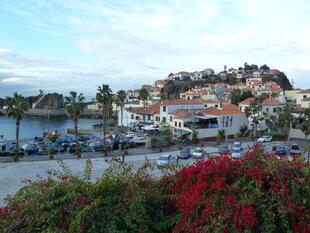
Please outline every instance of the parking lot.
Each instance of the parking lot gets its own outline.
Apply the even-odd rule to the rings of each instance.
[[[47,159],[42,161],[28,160],[17,162],[4,162],[0,163],[0,205],[5,204],[1,201],[8,195],[12,195],[25,184],[21,182],[26,179],[35,180],[39,176],[43,178],[47,178],[49,169],[59,169],[59,166],[56,160],[49,160]],[[86,160],[88,157],[92,161],[93,167],[93,172],[92,177],[93,181],[100,177],[103,171],[108,168],[109,164],[106,162],[112,157],[104,158],[103,157],[102,153],[87,152],[83,155],[81,159],[77,159],[73,156],[66,159],[64,161],[76,176],[82,176],[84,169]],[[136,169],[140,167],[144,164],[146,158],[155,163],[159,159],[161,155],[169,153],[175,156],[181,152],[176,147],[171,148],[166,148],[166,151],[159,153],[154,151],[151,153],[141,153],[144,151],[140,151],[140,154],[134,154],[134,151],[130,151],[130,155],[125,157],[125,162],[132,166]],[[213,144],[209,143],[210,144],[205,144],[203,148],[206,153],[215,153],[219,151],[214,142]],[[272,147],[275,145],[283,144],[283,142],[276,142],[263,143],[266,152],[272,152]],[[197,160],[190,158],[188,159],[180,159],[179,164],[187,165],[192,164]],[[245,153],[249,147],[253,146],[253,142],[243,142],[242,145]],[[160,170],[155,169],[153,174],[156,176],[161,175]],[[194,145],[190,146],[192,152],[193,150],[200,145]],[[298,143],[300,144],[302,151],[305,144]],[[230,148],[233,141],[230,141],[229,149]],[[66,156],[61,154],[62,158]],[[169,149],[173,149],[173,151],[169,151]]]

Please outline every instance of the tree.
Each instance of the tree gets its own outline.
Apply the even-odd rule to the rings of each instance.
[[[255,99],[255,100],[251,102],[250,106],[247,108],[246,109],[245,114],[246,112],[246,116],[251,118],[253,127],[254,129],[254,138],[258,137],[257,136],[257,127],[259,123],[265,119],[262,114],[262,107],[261,103],[259,99]]]
[[[271,69],[265,64],[261,66],[260,65],[260,69],[267,70]]]
[[[106,134],[107,120],[108,120],[110,115],[113,102],[113,98],[112,91],[109,86],[110,85],[104,84],[102,86],[98,86],[98,91],[96,95],[96,100],[99,106],[102,110],[102,121],[103,129],[102,127],[103,133],[103,137],[104,139]]]
[[[240,102],[241,102],[246,99],[249,98],[250,98],[254,97],[251,91],[243,91],[241,97],[240,98]]]
[[[144,123],[145,121],[145,112],[146,100],[148,99],[149,95],[149,93],[147,89],[145,88],[141,88],[139,91],[139,99],[143,101],[143,111],[144,109],[143,118]]]
[[[239,131],[241,136],[243,136],[247,133],[248,129],[248,126],[246,125],[241,125]]]
[[[85,102],[84,104],[85,98],[82,93],[81,92],[78,96],[76,92],[72,91],[71,91],[69,96],[66,96],[65,99],[65,110],[69,117],[73,119],[74,120],[74,124],[75,140],[77,143],[78,133],[78,118],[80,117],[86,106]]]
[[[19,132],[20,122],[25,112],[28,108],[24,97],[16,92],[14,92],[13,95],[13,97],[7,97],[5,103],[6,106],[5,113],[7,117],[12,118],[16,120],[16,148],[20,147],[19,146]]]
[[[301,118],[303,121],[299,126],[300,129],[303,133],[305,137],[306,140],[310,134],[310,110],[309,108],[307,109],[302,113]],[[308,156],[307,160],[309,163],[310,155],[310,146],[308,146]]]
[[[238,87],[237,89],[233,89],[230,94],[230,101],[231,103],[236,105],[240,103],[241,95],[241,91]]]
[[[119,90],[117,93],[116,99],[115,101],[116,105],[120,107],[121,113],[121,126],[123,126],[123,111],[124,107],[127,94],[126,93],[124,90]]]

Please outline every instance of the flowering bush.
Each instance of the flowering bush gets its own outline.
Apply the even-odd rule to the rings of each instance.
[[[136,172],[132,171],[131,167],[117,163],[113,163],[110,169],[104,172],[103,176],[95,183],[90,183],[90,170],[91,164],[89,160],[85,172],[84,177],[80,179],[73,176],[66,166],[62,164],[65,172],[61,173],[57,172],[52,174],[58,177],[36,182],[28,181],[28,185],[20,190],[15,196],[9,199],[7,207],[0,209],[0,232],[4,231],[17,233],[32,232],[128,232],[170,232],[172,224],[169,217],[173,209],[169,204],[168,191],[163,187],[150,176],[146,165]]]
[[[291,232],[306,233],[310,232],[310,199],[310,167],[301,158],[295,158],[291,161],[277,159],[273,155],[263,154],[257,146],[252,151],[247,153],[242,159],[232,159],[229,155],[225,155],[200,161],[191,166],[180,169],[182,167],[169,167],[160,179],[152,177],[150,172],[151,164],[146,164],[137,171],[133,171],[131,167],[113,161],[111,167],[105,171],[101,179],[94,183],[90,181],[91,173],[91,163],[88,159],[83,178],[78,178],[73,176],[67,166],[61,164],[63,172],[52,171],[50,179],[33,182],[28,180],[28,184],[12,197],[8,199],[8,205],[0,210],[0,232],[101,232],[114,233],[189,232],[193,233],[206,232],[228,233],[233,232],[255,232],[274,233]]]
[[[174,228],[175,232],[263,232],[298,232],[303,233],[310,232],[310,182],[309,165],[305,163],[302,159],[286,160],[278,160],[274,156],[261,153],[258,147],[254,147],[253,151],[247,153],[243,159],[233,159],[227,156],[221,156],[198,162],[191,166],[183,169],[177,173],[177,178],[172,187],[172,194],[179,212],[179,220]]]

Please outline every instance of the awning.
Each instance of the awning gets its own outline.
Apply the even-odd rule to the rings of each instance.
[[[199,122],[199,119],[198,119],[194,117],[194,118],[185,119],[184,122],[195,123]]]
[[[206,120],[209,119],[215,119],[218,117],[214,116],[198,116],[196,117],[195,118]]]
[[[176,137],[181,137],[185,135],[191,134],[191,132],[184,130],[177,130],[179,131],[175,131],[174,134]]]

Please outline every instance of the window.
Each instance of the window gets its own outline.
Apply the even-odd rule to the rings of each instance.
[[[175,122],[175,127],[177,127],[177,122]]]
[[[131,119],[134,119],[134,114],[131,114]]]
[[[139,116],[136,116],[136,120],[139,120]]]
[[[159,122],[160,121],[160,117],[156,117],[156,121]]]
[[[163,106],[163,112],[166,112],[166,106]]]
[[[267,106],[266,111],[267,112],[269,112],[269,108]]]
[[[204,107],[207,108],[207,104],[205,104]]]
[[[151,120],[151,115],[148,115],[148,120]]]
[[[182,126],[180,125],[182,125],[180,121],[179,124],[180,129]]]
[[[242,107],[240,107],[240,111],[242,111]]]
[[[273,112],[276,113],[277,112],[277,108],[273,108]]]
[[[307,98],[307,95],[303,95],[303,99]]]
[[[163,117],[162,120],[165,124],[166,121],[166,117]]]
[[[174,121],[173,120],[171,115],[170,118],[170,122]]]
[[[188,95],[187,100],[190,100],[190,97]]]
[[[219,106],[216,104],[215,107],[216,108]]]

